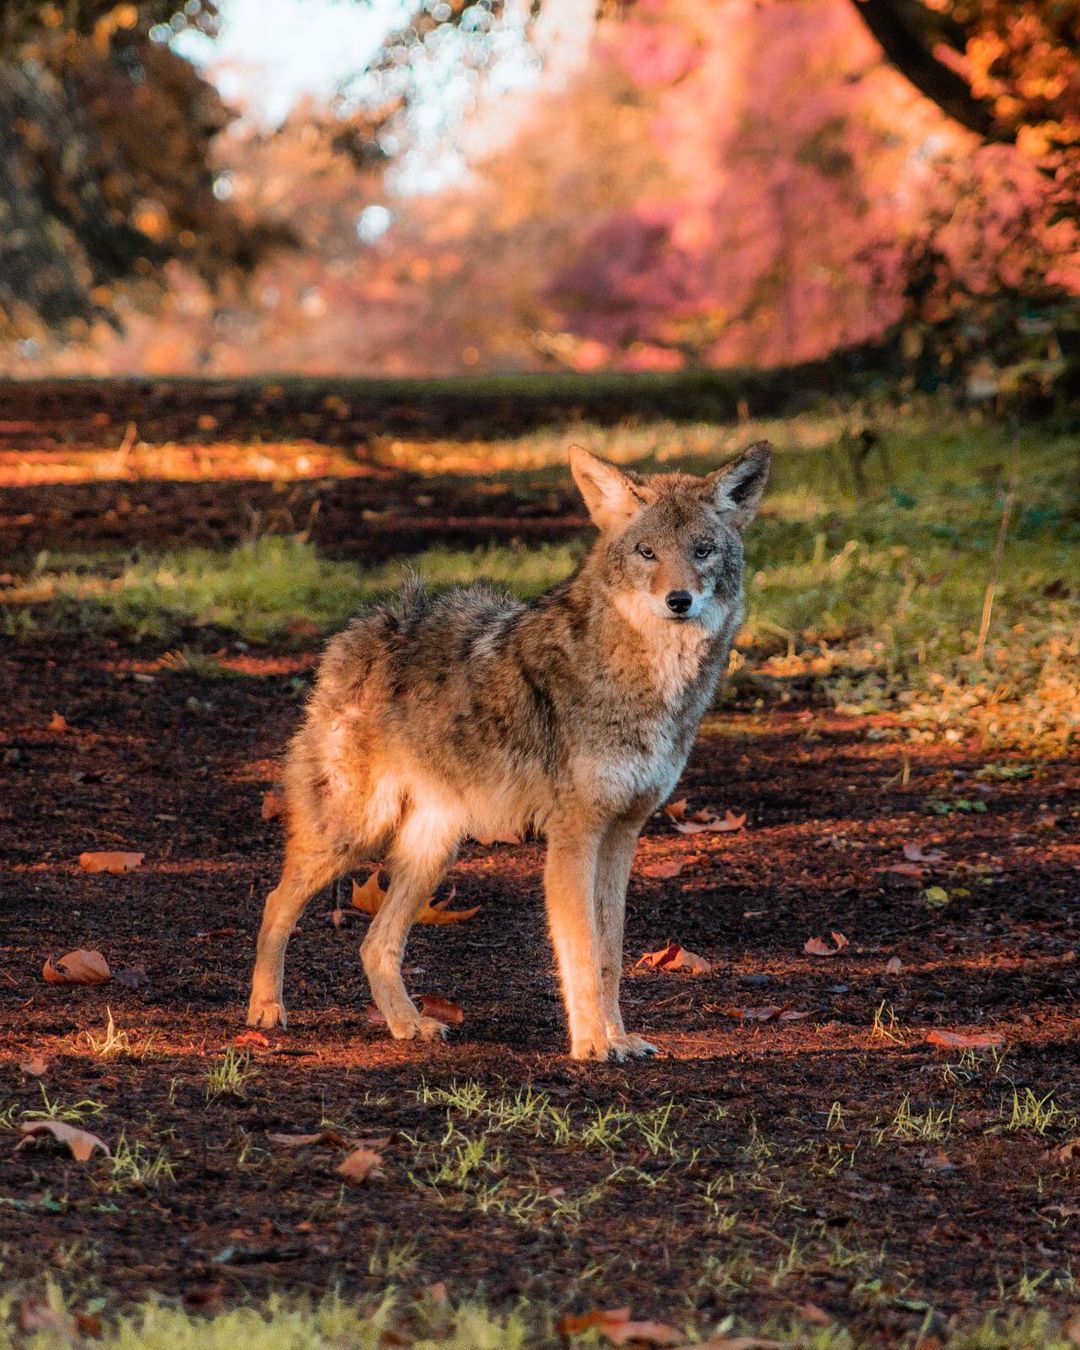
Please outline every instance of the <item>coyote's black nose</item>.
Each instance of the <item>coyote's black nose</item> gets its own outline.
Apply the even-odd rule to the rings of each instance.
[[[690,611],[693,602],[691,594],[684,590],[675,590],[668,593],[666,603],[669,609],[676,615],[684,615]]]

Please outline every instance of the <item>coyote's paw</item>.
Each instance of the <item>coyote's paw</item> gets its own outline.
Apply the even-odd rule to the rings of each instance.
[[[627,1034],[611,1036],[609,1058],[621,1063],[625,1058],[647,1058],[655,1056],[659,1053],[657,1047],[640,1036],[632,1033]]]
[[[606,1061],[617,1056],[612,1056],[612,1041],[604,1034],[593,1036],[583,1036],[572,1039],[570,1054],[572,1059],[580,1061]],[[619,1059],[624,1058],[620,1054]]]
[[[449,1033],[449,1027],[435,1018],[419,1015],[416,1019],[398,1024],[391,1024],[390,1028],[392,1036],[396,1039],[411,1039],[432,1040],[445,1039]]]
[[[248,1026],[269,1029],[280,1027],[284,1029],[287,1025],[287,1015],[283,1004],[277,1001],[257,1001],[253,998],[249,1005],[246,1021]]]
[[[629,1058],[642,1058],[658,1054],[657,1048],[639,1036],[632,1034],[613,1034],[591,1037],[582,1037],[572,1041],[571,1056],[574,1060],[622,1063]]]

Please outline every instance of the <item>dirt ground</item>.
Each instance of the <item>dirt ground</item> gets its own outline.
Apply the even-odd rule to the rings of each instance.
[[[152,1291],[211,1307],[271,1289],[317,1293],[338,1282],[349,1293],[445,1282],[453,1298],[479,1291],[501,1306],[524,1296],[566,1312],[619,1304],[684,1327],[705,1328],[730,1311],[757,1323],[789,1316],[836,1322],[880,1345],[1031,1303],[1064,1314],[1076,1305],[1080,1255],[1080,1165],[1052,1154],[1080,1131],[1080,1022],[1076,1015],[1080,765],[982,760],[971,748],[910,745],[886,718],[845,718],[796,698],[781,707],[731,707],[709,717],[678,793],[697,805],[747,814],[741,831],[681,836],[661,814],[647,822],[628,903],[625,1020],[660,1045],[659,1060],[622,1067],[572,1064],[543,920],[540,844],[467,846],[453,871],[454,907],[481,906],[468,923],[415,929],[406,964],[411,991],[451,998],[465,1013],[446,1045],[395,1044],[370,1020],[356,951],[366,918],[349,909],[335,927],[329,895],[313,901],[289,949],[286,989],[291,1028],[240,1050],[243,1082],[214,1097],[207,1080],[239,1033],[261,900],[275,881],[280,827],[260,814],[281,750],[297,720],[315,648],[234,650],[239,677],[213,680],[162,665],[162,646],[33,636],[0,640],[0,916],[0,1108],[11,1128],[0,1133],[0,1254],[7,1279],[39,1279],[44,1263],[67,1287],[131,1300]],[[0,516],[25,519],[5,548],[112,545],[117,484],[1,490]],[[101,1158],[84,1166],[46,1142],[14,1152],[14,1125],[44,1100],[107,1140],[166,1154],[176,1174],[154,1182],[115,1178]],[[139,988],[49,986],[40,977],[44,959],[82,946],[147,975]],[[199,537],[213,486],[203,484],[122,487],[161,504],[154,540]],[[343,1187],[335,1141],[288,1149],[266,1136],[317,1131],[325,1121],[349,1140],[381,1139],[382,1175]],[[715,964],[703,977],[643,971],[634,961],[673,939]],[[360,557],[375,546],[348,512],[320,516],[328,547]],[[137,849],[146,861],[122,877],[81,872],[80,852]],[[549,1098],[545,1126],[512,1123],[497,1105],[525,1088]],[[927,1043],[931,1030],[998,1035],[1004,1048],[975,1054]],[[805,940],[837,931],[851,944],[831,958],[805,954]],[[116,1053],[94,1051],[109,1010],[128,1043]],[[425,522],[447,517],[440,497],[402,547],[429,541]],[[806,1017],[761,1021],[744,1015],[770,1006]],[[217,510],[239,520],[235,496],[216,491]],[[19,1068],[36,1055],[49,1063],[40,1078]],[[482,519],[468,538],[497,536]]]

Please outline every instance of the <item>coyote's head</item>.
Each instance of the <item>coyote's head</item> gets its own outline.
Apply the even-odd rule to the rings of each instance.
[[[772,453],[768,442],[755,443],[734,461],[701,478],[682,473],[664,473],[645,476],[622,470],[575,445],[570,452],[571,469],[592,518],[602,532],[597,548],[603,575],[625,617],[638,628],[658,620],[698,624],[714,632],[720,629],[740,594],[743,563],[742,533],[755,515],[767,480]]]

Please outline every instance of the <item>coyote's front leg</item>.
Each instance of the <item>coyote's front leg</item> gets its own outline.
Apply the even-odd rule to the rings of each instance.
[[[611,1048],[601,1006],[601,984],[594,898],[594,885],[600,835],[592,825],[560,823],[549,827],[545,879],[545,893],[549,926],[557,960],[571,1041],[571,1056],[576,1059],[608,1059]]]
[[[625,1031],[619,1000],[622,969],[626,893],[642,819],[617,821],[609,826],[602,838],[597,862],[595,894],[601,973],[601,994],[605,1028],[610,1041],[612,1058],[641,1057],[657,1054],[656,1047],[640,1036]]]

